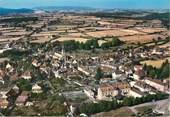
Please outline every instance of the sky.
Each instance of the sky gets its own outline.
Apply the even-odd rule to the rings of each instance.
[[[106,8],[110,9],[117,8],[126,9],[124,8],[133,9],[169,9],[170,7],[170,0],[0,0],[0,7],[7,8],[31,8],[45,6],[81,6],[85,7],[100,8]]]

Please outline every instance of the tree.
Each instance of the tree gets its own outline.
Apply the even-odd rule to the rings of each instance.
[[[146,66],[148,65],[144,65],[144,70],[146,71],[148,76],[155,78],[162,79],[169,77],[169,62],[167,59],[162,65],[160,68],[156,68],[150,65]]]
[[[115,36],[112,40],[112,46],[119,46],[122,42],[116,37]]]
[[[108,48],[113,47],[121,45],[122,43],[117,37],[113,37],[111,41],[106,42],[101,45],[101,48],[104,49],[110,49]]]
[[[92,40],[87,40],[84,44],[85,49],[84,47],[84,49],[88,50],[92,49],[93,46],[93,50],[95,48],[99,48],[98,41],[97,39],[90,39]]]
[[[123,100],[123,105],[126,106],[132,106],[133,104],[134,98],[132,97],[125,97]]]
[[[99,81],[101,81],[99,80],[103,77],[103,73],[100,67],[98,69],[97,67],[97,72],[95,76],[96,80]]]
[[[18,83],[18,85],[21,89],[22,90],[27,91],[31,91],[32,86],[31,85],[29,81],[24,79],[20,79]]]
[[[159,78],[161,79],[169,77],[169,63],[167,59],[162,65],[160,69],[160,73]]]
[[[103,43],[101,46],[102,49],[110,49],[108,48],[112,47],[112,43],[110,42],[105,42],[107,43]]]

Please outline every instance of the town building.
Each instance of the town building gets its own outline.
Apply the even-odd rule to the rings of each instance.
[[[32,87],[32,92],[35,93],[42,93],[43,92],[42,89],[38,84],[34,84]]]
[[[128,96],[131,96],[137,98],[135,97],[139,97],[139,98],[144,96],[146,94],[144,93],[139,90],[135,88],[131,88],[129,91]]]
[[[152,87],[153,87],[159,91],[164,92],[165,92],[165,85],[162,81],[155,79],[151,79],[153,78],[146,77],[145,80],[146,83]]]
[[[26,104],[29,94],[29,92],[25,91],[23,91],[17,98],[15,104],[18,106],[24,106]]]
[[[109,97],[114,97],[119,94],[120,91],[122,95],[126,95],[129,91],[130,89],[130,85],[128,83],[124,82],[116,82],[114,83],[109,83],[101,84],[98,89],[98,92],[97,97],[100,101],[101,100],[105,99]]]

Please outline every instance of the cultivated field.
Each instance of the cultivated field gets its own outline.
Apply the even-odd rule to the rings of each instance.
[[[168,48],[166,47],[170,48],[170,42],[167,43],[159,46],[161,48]]]
[[[56,39],[57,42],[57,40],[63,42],[61,41],[73,40],[81,42],[83,42],[83,43],[87,41],[89,39],[85,38],[75,37],[63,37]]]
[[[39,38],[35,40],[32,40],[31,43],[43,43],[47,42],[51,40],[51,38],[47,37],[41,37],[43,38]]]
[[[92,37],[98,37],[98,38],[102,37],[111,36],[115,36],[119,37],[131,35],[141,34],[145,34],[144,33],[133,30],[121,29],[116,29],[112,30],[100,31],[91,32],[87,32],[86,34]]]
[[[155,33],[167,31],[165,28],[136,28],[138,31],[146,33]]]
[[[154,39],[158,39],[158,37],[160,37],[164,39],[165,38],[167,38],[165,36],[158,34],[153,34],[151,35],[140,35],[128,36],[120,37],[120,41],[121,40],[128,43],[133,43],[131,42],[135,43],[139,43],[137,42],[143,43],[152,41]]]
[[[162,60],[152,60],[142,61],[141,64],[143,64],[144,66],[144,64],[148,65],[152,65],[153,67],[160,68],[163,62],[164,62],[168,59],[170,62],[170,57]]]
[[[102,44],[108,42],[104,40],[98,40],[98,43],[100,47]]]
[[[8,38],[1,38],[0,36],[1,40],[0,38],[0,43],[6,42],[10,42],[19,40],[21,37]]]
[[[83,37],[88,36],[82,33],[69,33],[68,36],[79,37]]]
[[[126,117],[124,116],[129,117],[134,114],[130,109],[127,108],[129,107],[122,107],[122,108],[107,112],[104,112],[93,115],[90,117]]]

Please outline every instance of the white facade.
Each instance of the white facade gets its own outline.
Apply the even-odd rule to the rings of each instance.
[[[132,90],[130,90],[128,95],[136,98],[136,97],[140,97],[139,98],[143,96],[143,95],[140,94]]]
[[[84,92],[88,97],[93,98],[95,97],[93,96],[95,96],[93,91],[89,89],[84,89]]]
[[[84,68],[78,67],[78,70],[82,72],[86,75],[90,75],[91,74],[83,69]]]
[[[145,82],[149,85],[155,88],[159,91],[164,92],[165,90],[165,86],[157,83],[148,79],[145,79]]]
[[[35,93],[42,93],[42,89],[39,85],[35,84],[32,88],[32,92]]]
[[[113,97],[117,95],[118,95],[118,90],[106,91],[102,91],[99,87],[98,92],[97,98],[100,100],[103,100],[107,98],[107,96],[112,96]]]
[[[27,77],[27,75],[23,75],[22,77],[23,79],[30,80],[32,77],[28,75]]]
[[[140,78],[140,76],[136,74],[133,74],[133,78],[136,80],[139,80]]]
[[[61,78],[60,74],[59,76],[59,71],[53,71],[54,74],[56,78]]]
[[[123,75],[121,74],[117,74],[114,72],[113,74],[112,72],[112,77],[113,79],[117,79],[121,77]]]

